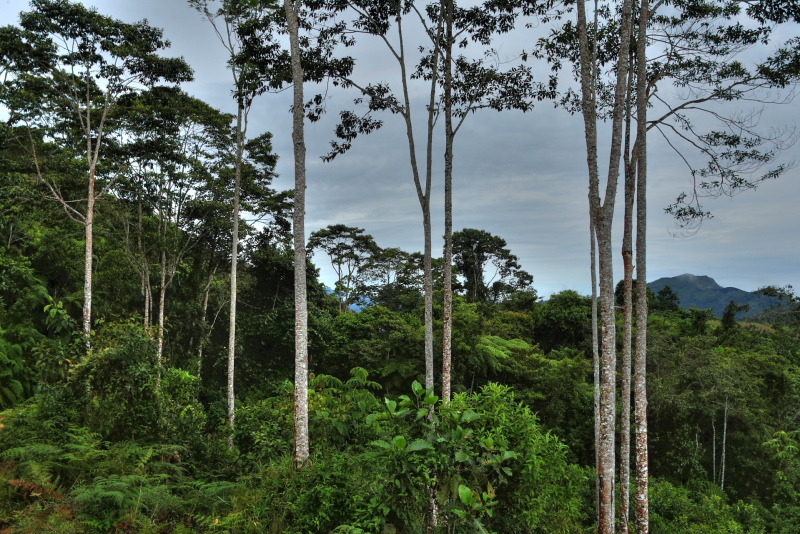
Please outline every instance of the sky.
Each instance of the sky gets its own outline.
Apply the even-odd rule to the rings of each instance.
[[[588,180],[582,119],[542,102],[531,113],[482,111],[468,117],[455,142],[453,207],[454,229],[479,228],[505,239],[523,268],[534,276],[534,287],[542,298],[569,288],[590,294],[588,210]],[[664,208],[692,184],[690,174],[681,159],[655,135],[649,136],[648,280],[688,273],[713,277],[720,285],[752,291],[765,285],[800,285],[800,165],[789,170],[779,179],[763,183],[757,190],[705,202],[714,215],[695,235],[683,237]],[[307,84],[306,96],[328,89],[328,115],[317,123],[306,125],[308,177],[306,220],[307,233],[337,223],[364,228],[381,247],[399,247],[410,252],[423,249],[422,215],[412,179],[404,124],[399,116],[384,115],[384,127],[369,136],[357,139],[351,151],[326,164],[318,158],[327,151],[339,109],[351,108],[355,94]],[[231,74],[226,68],[226,53],[208,23],[183,0],[97,0],[84,3],[127,23],[145,19],[161,29],[173,45],[164,55],[183,56],[195,71],[195,81],[184,85],[185,91],[224,111],[235,113]],[[275,189],[290,189],[294,187],[291,138],[291,91],[257,97],[251,113],[248,134],[254,136],[270,130],[279,159]],[[356,77],[399,84],[399,74],[381,44],[373,40],[347,51],[357,59]],[[441,255],[443,228],[443,145],[434,144],[434,178],[431,204],[435,255]],[[760,128],[793,126],[800,114],[800,98],[792,103],[765,107]],[[533,43],[535,33],[548,30],[541,27],[512,34],[499,42],[499,58],[510,58]],[[0,0],[0,25],[17,23],[19,11],[28,10],[27,0]],[[615,279],[621,278],[621,209],[616,210],[614,233]],[[322,252],[314,257],[324,283],[333,285],[335,276]],[[780,161],[800,161],[800,143],[782,152]],[[413,86],[413,105],[423,107],[424,87]],[[422,121],[417,131],[417,147],[424,146]],[[406,42],[419,42],[420,33],[409,32]],[[607,138],[601,132],[601,155],[607,152]],[[747,112],[753,105],[749,104],[727,110]],[[662,93],[672,98],[679,96],[667,86]],[[621,186],[616,205],[622,207]],[[437,136],[443,138],[441,124]]]

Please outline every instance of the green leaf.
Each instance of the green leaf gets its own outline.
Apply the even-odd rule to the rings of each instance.
[[[461,422],[470,422],[480,418],[480,415],[473,411],[469,409],[468,408],[461,416]]]
[[[469,455],[464,452],[459,450],[455,454],[455,460],[458,462],[467,462],[469,459]]]
[[[469,506],[474,502],[474,496],[472,490],[468,487],[464,485],[460,485],[458,489],[460,499],[463,504]]]
[[[422,396],[425,392],[424,388],[419,382],[415,380],[412,384],[412,390],[414,394],[418,397]]]
[[[399,435],[394,438],[393,442],[395,447],[400,450],[404,450],[405,449],[407,444],[407,440],[401,435]]]
[[[514,451],[506,450],[508,451],[504,451],[502,457],[502,461],[504,461],[513,458],[517,458],[518,456]]]
[[[434,405],[438,402],[439,398],[438,396],[433,395],[429,395],[425,397],[424,402],[425,404],[430,405]]]
[[[371,442],[371,445],[386,449],[392,449],[391,445],[387,442],[383,440],[378,440]]]
[[[426,440],[422,439],[417,439],[408,446],[408,451],[417,451],[429,449],[434,449],[432,444]]]

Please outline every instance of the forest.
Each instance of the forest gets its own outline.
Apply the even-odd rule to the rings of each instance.
[[[793,534],[800,524],[800,299],[790,286],[760,288],[778,304],[754,317],[736,319],[746,309],[732,300],[720,318],[707,309],[685,308],[669,285],[654,293],[647,285],[647,139],[657,134],[675,143],[695,182],[666,209],[688,233],[712,216],[706,200],[750,190],[792,168],[779,157],[792,135],[757,129],[757,120],[735,111],[738,100],[773,105],[780,90],[790,95],[800,78],[800,2],[775,0],[439,1],[387,0],[187,0],[226,50],[233,115],[185,92],[195,68],[169,52],[168,29],[116,19],[71,0],[33,0],[14,25],[0,27],[0,533],[482,533]],[[588,202],[586,266],[593,294],[564,290],[541,300],[529,273],[503,237],[478,228],[453,229],[454,138],[476,110],[528,111],[543,101],[583,118]],[[322,119],[331,87],[352,106],[339,114],[326,162],[345,157],[361,137],[399,124],[409,143],[404,147],[420,210],[414,231],[425,237],[422,252],[382,246],[364,228],[338,223],[306,229],[306,125]],[[271,133],[248,130],[251,109],[281,90],[292,93],[292,154],[276,154]],[[358,58],[348,55],[363,40],[388,49],[396,80],[355,77]],[[507,33],[550,25],[513,63],[492,60]],[[293,161],[294,189],[281,192],[273,185],[279,156]],[[430,212],[444,209],[444,236],[434,236]],[[623,204],[622,235],[612,234],[617,195]],[[331,266],[337,280],[330,288],[320,281],[320,265]],[[443,174],[434,163],[434,137],[444,147]],[[444,189],[444,205],[431,203],[433,187]],[[674,87],[685,89],[682,100],[665,96]],[[623,273],[612,270],[621,250]]]

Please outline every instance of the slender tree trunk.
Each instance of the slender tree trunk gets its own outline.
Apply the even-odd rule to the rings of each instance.
[[[213,281],[214,276],[216,272],[217,266],[215,265],[209,272],[209,277],[204,289],[204,293],[202,307],[201,324],[204,329],[201,338],[198,349],[197,368],[197,377],[200,378],[202,369],[204,347],[210,333],[205,330],[207,323],[207,314],[210,291]]]
[[[722,450],[721,459],[720,482],[720,486],[724,491],[725,481],[726,459],[727,430],[728,422],[728,399],[726,396],[725,403],[723,425]]]
[[[625,206],[625,223],[623,243],[624,297],[623,352],[622,358],[621,387],[621,414],[620,431],[621,435],[620,452],[620,518],[619,533],[627,534],[628,527],[630,488],[631,412],[631,376],[632,354],[632,320],[633,312],[632,277],[633,273],[632,252],[632,221],[634,176],[630,176],[632,169],[626,169]]]
[[[452,311],[453,303],[452,280],[452,264],[453,260],[452,239],[453,230],[452,211],[453,142],[454,136],[452,117],[452,80],[453,12],[454,4],[453,0],[448,0],[444,3],[446,7],[446,21],[444,58],[445,70],[444,94],[445,100],[445,146],[444,167],[445,191],[444,276],[443,331],[443,356],[442,397],[445,402],[449,402],[451,398],[452,337]]]
[[[423,207],[424,243],[425,309],[425,350],[426,372],[426,390],[432,390],[434,386],[433,345],[433,287],[432,264],[432,237],[430,203],[430,191],[432,182],[433,164],[433,139],[435,120],[436,91],[438,80],[438,67],[440,59],[440,51],[438,46],[434,50],[430,95],[428,107],[427,136],[426,163],[426,183],[425,202]],[[441,36],[441,20],[437,36]]]
[[[623,338],[623,348],[621,378],[620,443],[620,491],[619,530],[620,534],[627,534],[629,530],[631,424],[631,379],[633,300],[632,289],[633,281],[633,212],[635,193],[635,160],[631,146],[631,107],[633,75],[633,68],[628,74],[628,86],[626,100],[625,139],[625,156],[624,171],[625,177],[624,200],[624,221],[622,250],[624,279]]]
[[[307,323],[306,268],[306,253],[304,227],[306,176],[303,105],[303,71],[300,55],[298,10],[299,6],[291,0],[284,0],[284,8],[287,16],[290,40],[292,75],[294,96],[293,105],[293,138],[295,173],[295,190],[293,224],[294,239],[295,299],[295,347],[296,351],[295,370],[295,464],[299,468],[309,461],[308,409],[308,368]]]
[[[230,287],[230,303],[229,326],[228,353],[227,380],[228,422],[229,431],[228,442],[229,447],[233,446],[235,415],[235,399],[234,384],[235,362],[236,332],[237,283],[238,261],[239,221],[241,171],[244,141],[243,120],[243,105],[241,98],[237,101],[236,152],[232,235],[231,256]]]
[[[144,313],[143,322],[146,333],[150,337],[150,317],[152,293],[150,285],[150,277],[149,266],[144,247],[142,238],[144,230],[143,220],[142,189],[140,188],[138,194],[138,219],[137,244],[140,260],[140,268],[136,266],[136,261],[132,258],[132,262],[139,273],[141,277],[141,289],[144,300]]]
[[[637,236],[636,240],[637,286],[639,290],[637,297],[637,314],[636,319],[637,329],[634,380],[636,441],[635,446],[636,478],[635,510],[637,534],[649,534],[649,473],[646,376],[647,370],[647,321],[648,315],[646,255],[647,207],[647,84],[646,31],[650,13],[648,0],[641,0],[637,38],[637,144],[636,156],[637,162]]]
[[[590,219],[590,237],[591,241],[590,250],[590,255],[592,294],[591,296],[592,302],[592,340],[593,362],[594,390],[594,423],[595,465],[599,464],[599,451],[597,446],[600,442],[600,356],[599,351],[598,318],[597,272],[596,249],[596,236],[593,223]],[[599,516],[600,498],[600,487],[598,483],[595,486],[595,504],[597,517]]]
[[[612,258],[611,229],[611,221],[604,217],[598,223],[598,246],[600,290],[600,313],[602,326],[601,351],[600,436],[598,474],[600,486],[600,502],[599,532],[613,534],[614,530],[615,500],[615,484],[616,382],[617,361]]]
[[[166,272],[167,268],[166,259],[166,251],[162,249],[161,254],[161,272],[160,279],[159,302],[158,332],[157,345],[157,362],[159,377],[161,376],[161,371],[163,364],[163,346],[164,336],[165,316],[164,312],[165,308],[165,301],[167,285],[166,280]]]
[[[716,413],[712,418],[712,479],[715,484],[717,482],[716,467],[716,432],[715,419]]]
[[[91,330],[92,288],[93,260],[93,224],[95,207],[95,182],[96,182],[94,165],[90,169],[89,178],[87,205],[87,212],[84,220],[85,234],[84,294],[83,317],[83,332],[88,349]],[[89,154],[91,158],[91,138],[89,141]]]
[[[403,96],[403,108],[401,113],[405,122],[411,168],[416,191],[423,215],[424,245],[423,275],[424,279],[425,303],[424,319],[425,323],[425,345],[424,352],[426,382],[425,386],[427,390],[432,390],[434,386],[433,353],[433,306],[432,259],[430,205],[432,174],[432,153],[433,129],[435,122],[435,98],[438,79],[439,47],[435,47],[431,69],[432,73],[431,88],[428,111],[427,134],[426,180],[423,190],[417,158],[413,127],[410,95],[408,85],[409,78],[407,71],[402,20],[402,9],[398,9],[397,23],[399,44],[398,51],[394,54],[400,67]],[[440,20],[436,35],[437,43],[441,36],[442,25]],[[399,0],[397,8],[401,7]]]
[[[578,31],[580,42],[580,69],[582,100],[589,174],[589,192],[590,212],[595,228],[598,245],[600,296],[600,312],[602,325],[600,419],[597,473],[600,496],[598,530],[599,534],[613,534],[615,529],[615,487],[616,360],[616,342],[612,242],[612,223],[622,149],[622,130],[629,63],[629,56],[631,29],[631,0],[625,0],[620,28],[620,44],[612,121],[612,130],[608,172],[604,199],[601,204],[597,152],[597,124],[595,86],[593,77],[595,66],[594,57],[589,51],[588,26],[584,2],[578,2]]]

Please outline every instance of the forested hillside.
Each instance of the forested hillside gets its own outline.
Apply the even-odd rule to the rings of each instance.
[[[15,24],[0,31],[0,533],[575,533],[588,532],[793,534],[800,523],[800,300],[789,287],[761,289],[780,305],[750,322],[738,322],[735,303],[718,320],[706,309],[683,310],[674,291],[635,292],[646,285],[646,136],[657,83],[710,88],[705,103],[743,99],[751,88],[792,88],[800,74],[800,42],[795,38],[774,48],[770,31],[800,18],[795,3],[714,1],[660,2],[650,12],[647,1],[612,2],[587,19],[586,6],[543,2],[419,2],[188,2],[213,28],[228,56],[235,116],[183,91],[193,72],[184,59],[170,56],[168,29],[121,21],[67,0],[35,0]],[[453,141],[462,125],[478,109],[527,111],[547,99],[585,118],[590,185],[591,265],[593,296],[567,289],[540,300],[533,277],[503,237],[482,229],[452,227]],[[380,114],[401,116],[420,213],[415,232],[425,236],[422,252],[380,244],[365,228],[338,223],[306,229],[304,125],[326,113],[326,86],[353,91],[349,98],[366,109],[342,112],[327,161],[346,156],[356,139],[384,126]],[[687,228],[710,216],[699,199],[751,188],[785,170],[753,137],[699,133],[709,162],[695,190],[671,207]],[[490,48],[516,25],[524,29],[534,21],[560,24],[529,57],[555,70],[551,79],[535,80],[526,54],[513,67],[493,60]],[[254,102],[286,89],[293,92],[293,154],[276,154],[270,132],[253,132],[248,117]],[[403,77],[399,85],[354,82],[350,40],[370,37],[390,49]],[[611,225],[618,177],[624,183],[623,273],[613,274]],[[601,203],[596,130],[612,125],[615,169],[604,181],[609,191]],[[403,53],[403,21],[423,25],[419,59],[411,61]],[[277,157],[294,160],[295,188],[284,192],[274,186]],[[771,52],[755,66],[729,62],[737,52],[768,42]],[[650,51],[664,34],[686,45],[648,65]],[[411,113],[410,83],[427,87],[423,121]],[[443,177],[432,161],[433,134],[442,136],[445,151]],[[445,238],[431,230],[431,210],[445,208]],[[564,87],[558,71],[569,63],[579,87]],[[319,280],[319,266],[329,264],[337,278],[328,288]],[[432,206],[432,184],[445,186],[445,206]],[[692,134],[685,107],[668,112]]]
[[[732,287],[722,287],[713,278],[706,276],[697,276],[689,274],[674,277],[661,278],[647,284],[655,294],[668,286],[679,298],[681,307],[688,310],[692,308],[705,309],[711,309],[716,317],[722,317],[726,307],[732,301],[738,305],[747,307],[739,317],[757,316],[773,308],[780,307],[782,301],[773,295],[766,295],[761,292],[750,292]]]

